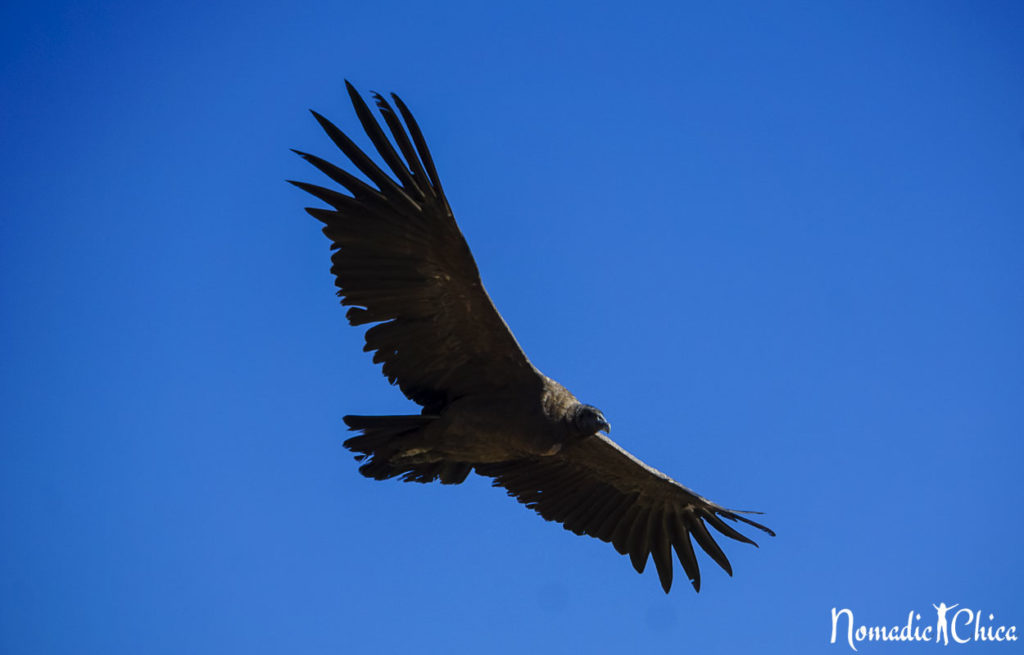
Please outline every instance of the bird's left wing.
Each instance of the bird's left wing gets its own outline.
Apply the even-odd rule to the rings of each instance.
[[[297,153],[343,187],[349,194],[305,182],[291,182],[333,207],[306,210],[325,224],[324,233],[331,239],[334,250],[332,272],[352,325],[376,324],[365,332],[365,350],[374,352],[374,361],[383,365],[383,373],[411,399],[424,406],[426,413],[436,413],[456,398],[475,392],[530,389],[539,392],[543,379],[527,358],[484,289],[477,266],[447,202],[429,150],[413,116],[397,96],[391,95],[398,109],[397,113],[383,96],[376,95],[376,105],[390,133],[390,139],[358,92],[345,82],[362,127],[391,174],[381,168],[343,132],[324,117],[313,112],[318,122],[368,182],[310,153]]]
[[[673,571],[671,553],[673,549],[696,591],[700,590],[700,572],[690,537],[731,576],[731,564],[708,530],[709,525],[727,537],[756,545],[752,540],[737,531],[722,519],[741,521],[774,536],[769,528],[709,501],[633,456],[604,435],[598,434],[567,446],[558,455],[522,459],[503,463],[477,466],[477,472],[494,478],[494,485],[506,488],[510,495],[548,520],[559,522],[568,530],[580,535],[584,534],[612,543],[618,552],[629,555],[635,569],[642,574],[649,554],[653,557],[662,586],[667,593],[672,585]]]

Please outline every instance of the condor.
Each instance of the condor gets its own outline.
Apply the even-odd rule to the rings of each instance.
[[[603,414],[536,369],[529,361],[483,287],[476,263],[456,223],[422,133],[406,105],[394,94],[391,102],[376,93],[373,98],[391,138],[350,83],[345,84],[363,129],[390,173],[382,169],[336,126],[318,113],[312,113],[334,143],[371,184],[315,155],[295,151],[348,193],[302,182],[290,182],[331,206],[306,210],[321,222],[334,250],[332,272],[352,326],[373,325],[365,332],[366,347],[389,381],[423,409],[420,414],[399,416],[345,416],[345,423],[358,434],[343,443],[361,462],[359,470],[366,478],[459,484],[474,470],[544,517],[579,535],[585,534],[609,542],[642,573],[651,555],[664,591],[669,592],[673,577],[673,549],[695,590],[700,590],[700,573],[691,538],[731,576],[731,565],[708,528],[745,543],[757,545],[726,522],[740,521],[772,535],[768,528],[706,499],[631,455],[605,435],[610,427]]]

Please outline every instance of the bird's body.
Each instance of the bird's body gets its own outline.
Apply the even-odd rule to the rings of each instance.
[[[484,463],[506,461],[513,457],[536,456],[549,454],[572,438],[571,423],[565,419],[577,401],[563,386],[547,378],[541,394],[473,394],[456,400],[443,411],[438,419],[436,433],[438,441],[447,444],[452,455],[458,457],[463,453],[473,461]]]
[[[407,481],[459,484],[473,471],[489,477],[530,508],[570,530],[611,542],[642,573],[649,555],[654,559],[663,588],[668,592],[672,581],[672,548],[695,588],[699,590],[700,576],[690,537],[730,574],[732,568],[706,528],[707,524],[733,539],[754,543],[721,520],[741,521],[772,534],[767,528],[705,499],[629,454],[603,434],[610,428],[603,414],[539,371],[530,363],[484,289],[474,259],[456,224],[422,134],[407,107],[394,95],[398,114],[381,95],[375,99],[392,137],[388,138],[360,96],[348,85],[356,113],[374,146],[393,176],[384,172],[338,128],[314,112],[326,132],[372,185],[313,155],[298,153],[347,190],[349,195],[306,183],[293,183],[334,207],[306,209],[322,222],[335,250],[332,271],[352,325],[375,324],[367,330],[365,350],[373,352],[386,377],[423,408],[421,414],[401,416],[345,416],[348,426],[359,433],[344,443],[362,462],[359,472],[376,479],[399,477]]]
[[[412,472],[419,474],[438,462],[460,462],[473,465],[491,464],[526,458],[556,455],[573,442],[589,436],[577,429],[573,420],[576,411],[584,406],[560,384],[538,373],[541,390],[501,390],[467,394],[446,405],[439,414],[397,417],[348,416],[345,420],[353,429],[363,429],[371,424],[376,436],[389,429],[394,444],[402,449],[387,459],[387,477]],[[379,440],[355,437],[346,442],[346,446],[371,457]]]

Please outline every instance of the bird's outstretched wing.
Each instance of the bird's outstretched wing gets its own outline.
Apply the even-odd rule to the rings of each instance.
[[[314,155],[295,151],[342,187],[348,194],[308,183],[290,182],[325,202],[334,209],[307,208],[307,212],[325,224],[324,231],[335,250],[332,269],[343,305],[352,305],[346,316],[352,325],[378,323],[366,331],[364,351],[375,351],[374,362],[383,364],[383,373],[409,397],[431,413],[465,393],[521,386],[539,387],[542,379],[523,352],[484,289],[472,255],[454,219],[424,139],[411,113],[397,95],[392,95],[398,114],[384,97],[374,94],[376,105],[392,136],[393,144],[357,91],[345,82],[361,125],[391,174],[383,170],[331,122],[316,112],[311,112],[336,145],[372,184]]]
[[[649,553],[653,558],[663,589],[668,593],[673,579],[672,549],[696,590],[700,589],[700,573],[691,538],[731,576],[731,565],[709,531],[708,525],[730,538],[757,545],[723,520],[741,521],[775,536],[770,529],[708,500],[640,461],[604,435],[598,434],[566,446],[558,455],[476,466],[477,472],[494,478],[494,485],[506,488],[509,494],[548,520],[555,521],[576,534],[586,534],[612,544],[618,552],[629,555],[635,570],[643,573]]]

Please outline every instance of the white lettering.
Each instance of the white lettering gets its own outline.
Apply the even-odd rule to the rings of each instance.
[[[1017,627],[997,624],[994,613],[989,613],[986,620],[983,616],[983,611],[963,607],[955,611],[959,604],[947,605],[943,602],[933,606],[937,612],[934,625],[921,625],[921,614],[911,610],[904,625],[856,625],[852,610],[848,608],[839,609],[835,607],[831,608],[832,628],[830,643],[834,644],[841,640],[843,628],[839,624],[841,616],[846,618],[845,635],[848,646],[854,651],[858,651],[857,642],[885,642],[892,641],[909,642],[913,641],[930,642],[934,633],[934,642],[948,646],[950,635],[954,643],[1018,641]]]
[[[913,632],[914,612],[912,610],[908,615],[908,619],[906,625],[900,630],[898,638],[901,641],[909,641],[913,640],[912,634]],[[919,614],[917,618],[920,618]]]
[[[974,614],[970,609],[962,608],[955,613],[950,623],[950,631],[955,641],[961,644],[967,643],[971,640],[968,638],[961,639],[958,635],[956,628],[957,622],[957,618],[963,613],[967,612],[967,618],[964,627],[969,626],[973,619]]]
[[[830,643],[836,643],[836,637],[838,617],[845,613],[848,621],[847,634],[847,638],[850,648],[856,651],[857,649],[853,642],[853,615],[851,610],[845,608],[837,612],[836,608],[832,607],[832,631]]]

